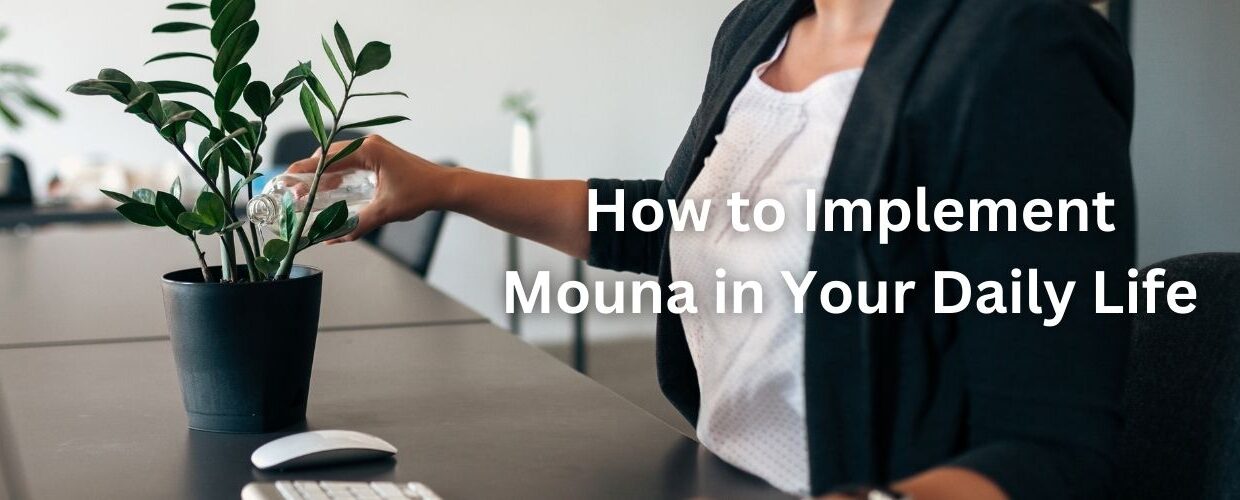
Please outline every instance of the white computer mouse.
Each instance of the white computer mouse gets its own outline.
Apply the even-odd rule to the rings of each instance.
[[[253,452],[251,459],[254,466],[261,470],[280,469],[287,469],[338,464],[391,457],[397,453],[397,449],[389,443],[379,438],[361,432],[342,430],[321,430],[300,433],[287,436],[274,440],[260,447]]]

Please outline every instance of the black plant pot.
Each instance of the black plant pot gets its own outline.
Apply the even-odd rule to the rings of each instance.
[[[304,421],[317,334],[322,284],[322,271],[311,267],[295,266],[288,281],[230,284],[204,283],[199,267],[166,274],[163,279],[163,295],[172,344],[190,428],[210,432],[253,433],[270,432]],[[212,267],[212,273],[219,277],[220,267]],[[237,275],[245,275],[242,267]]]

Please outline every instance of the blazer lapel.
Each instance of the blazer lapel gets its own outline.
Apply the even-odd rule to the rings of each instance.
[[[777,0],[778,5],[770,9],[769,13],[742,42],[732,59],[721,62],[724,67],[716,84],[708,90],[703,117],[705,126],[701,128],[694,147],[688,175],[679,187],[676,199],[682,201],[687,191],[703,168],[705,159],[710,155],[716,144],[716,137],[725,126],[727,114],[735,98],[748,81],[753,69],[770,58],[787,32],[812,6],[812,0]]]
[[[894,388],[885,383],[895,361],[890,344],[883,343],[882,335],[873,335],[871,318],[858,312],[834,316],[812,309],[806,317],[805,362],[807,419],[811,472],[811,487],[816,494],[844,483],[859,482],[882,484],[895,479],[888,476],[892,408],[887,403]],[[845,117],[822,194],[824,199],[868,199],[873,207],[886,184],[891,167],[889,159],[907,91],[935,37],[957,0],[895,0],[880,30]],[[821,270],[812,289],[817,289],[829,280],[870,281],[876,278],[865,250],[867,233],[856,231],[851,233],[818,231],[812,244],[810,270]]]

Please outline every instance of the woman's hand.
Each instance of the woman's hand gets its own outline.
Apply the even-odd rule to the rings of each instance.
[[[378,227],[389,222],[411,220],[428,211],[445,208],[451,190],[449,185],[450,169],[433,163],[401,149],[377,134],[366,137],[361,147],[344,159],[332,165],[328,170],[362,169],[375,171],[377,179],[376,193],[373,201],[360,210],[358,227],[348,235],[329,243],[356,240]],[[291,173],[312,173],[316,171],[322,152],[318,151],[313,157],[293,163],[287,170]],[[342,141],[332,144],[327,154],[332,155],[344,148],[350,141]]]

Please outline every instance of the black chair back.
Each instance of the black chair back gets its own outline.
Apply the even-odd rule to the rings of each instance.
[[[387,224],[368,235],[366,240],[386,254],[402,263],[419,276],[424,277],[428,274],[446,214],[440,210],[426,213],[414,220]]]
[[[366,240],[388,255],[404,264],[414,273],[422,277],[427,276],[447,213],[440,211],[433,211],[423,214],[414,220],[387,224],[366,236]],[[453,160],[438,162],[442,165],[452,167],[457,165]]]
[[[0,178],[0,208],[29,207],[33,205],[33,190],[27,165],[21,158],[11,154],[0,154]]]
[[[1150,267],[1167,269],[1166,283],[1187,279],[1197,288],[1196,310],[1184,316],[1166,310],[1165,300],[1159,303],[1159,313],[1137,315],[1132,340],[1125,393],[1126,424],[1119,452],[1118,498],[1131,499],[1202,498],[1240,498],[1240,253],[1208,253],[1173,258]]]
[[[292,163],[306,158],[314,154],[319,147],[318,140],[309,129],[300,129],[282,134],[277,138],[271,163],[281,168],[286,167]],[[363,137],[366,133],[353,130],[344,130],[337,134],[337,141],[345,141]]]

